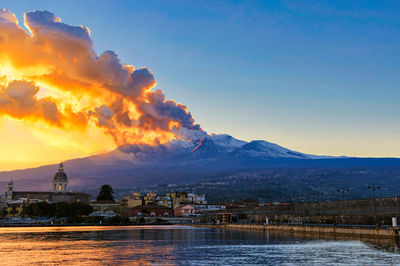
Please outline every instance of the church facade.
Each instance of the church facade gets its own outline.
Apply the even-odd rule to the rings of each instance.
[[[67,192],[67,188],[68,182],[67,176],[65,172],[63,163],[60,163],[59,168],[52,181],[52,191],[48,192],[32,191],[14,191],[14,186],[13,181],[9,182],[7,191],[5,193],[5,203],[7,204],[40,202],[41,201],[52,203],[61,202],[84,202],[89,203],[90,199],[90,195],[85,193],[79,193]]]

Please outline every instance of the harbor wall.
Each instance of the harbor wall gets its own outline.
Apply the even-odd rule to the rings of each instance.
[[[355,226],[344,227],[338,226],[332,226],[310,225],[271,225],[249,224],[225,224],[223,225],[196,225],[194,226],[209,227],[227,229],[249,230],[270,231],[277,231],[289,233],[317,234],[330,235],[335,235],[352,236],[361,237],[365,236],[370,237],[395,238],[399,236],[399,228],[383,227],[385,228],[375,227],[364,227],[366,228]]]
[[[400,197],[386,197],[388,198],[364,199],[337,201],[318,202],[302,203],[282,203],[259,206],[250,206],[243,208],[223,210],[219,212],[227,212],[232,213],[233,222],[238,223],[251,224],[249,223],[264,224],[267,218],[271,223],[284,224],[335,224],[382,225],[392,225],[392,217],[400,217]],[[201,223],[208,223],[217,222],[216,213],[208,212],[197,220]]]

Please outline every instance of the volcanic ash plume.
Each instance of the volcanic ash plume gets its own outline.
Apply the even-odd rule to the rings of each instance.
[[[94,128],[112,136],[116,145],[139,143],[153,144],[165,143],[174,139],[189,139],[193,136],[201,136],[201,128],[195,122],[185,105],[179,104],[172,100],[166,100],[162,90],[152,90],[156,84],[153,74],[147,67],[136,69],[133,65],[124,65],[113,51],[107,51],[98,56],[94,50],[89,28],[82,26],[71,26],[61,22],[60,18],[47,11],[31,11],[24,14],[24,24],[28,31],[19,26],[17,18],[12,12],[2,9],[0,13],[0,115],[32,123],[43,123],[48,127],[55,127],[67,132],[78,132],[84,134]]]

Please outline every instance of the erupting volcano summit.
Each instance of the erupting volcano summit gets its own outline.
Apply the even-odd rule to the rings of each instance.
[[[177,103],[173,100],[167,100],[162,90],[155,88],[156,82],[152,72],[146,67],[136,68],[132,65],[123,64],[114,51],[106,51],[99,55],[94,50],[89,28],[82,26],[73,26],[63,23],[60,18],[47,11],[31,11],[24,14],[24,24],[28,31],[20,26],[15,15],[8,10],[2,9],[0,13],[0,119],[19,126],[33,134],[36,140],[45,140],[48,145],[62,148],[66,146],[83,151],[86,154],[108,150],[127,144],[163,144],[175,139],[198,139],[204,134],[185,105]]]

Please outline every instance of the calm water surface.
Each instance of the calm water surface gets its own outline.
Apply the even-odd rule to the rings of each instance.
[[[19,228],[0,228],[0,265],[56,264],[75,265],[104,265],[117,264],[122,265],[145,264],[216,265],[261,264],[265,265],[288,264],[325,265],[334,264],[369,265],[400,264],[400,256],[397,252],[397,243],[393,240],[369,240],[365,241],[353,240],[324,240],[255,231],[226,230],[180,226],[132,226],[128,227],[47,227]]]

